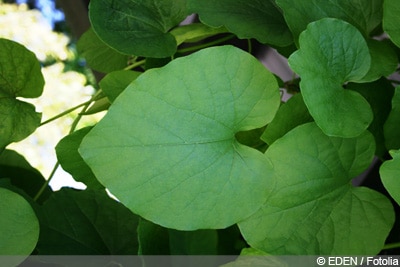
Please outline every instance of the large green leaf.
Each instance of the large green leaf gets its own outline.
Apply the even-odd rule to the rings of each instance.
[[[128,64],[129,56],[120,53],[110,47],[103,42],[95,33],[91,27],[81,36],[77,44],[77,48],[80,55],[86,59],[88,65],[93,69],[98,71],[107,73],[113,71],[119,70],[125,68]]]
[[[384,31],[388,34],[391,40],[399,47],[400,47],[400,18],[399,14],[400,12],[400,8],[399,4],[397,0],[385,0],[383,4],[383,27]]]
[[[0,188],[0,255],[25,255],[26,257],[30,255],[35,247],[39,237],[39,223],[34,211],[28,202],[20,195],[4,188]],[[3,261],[2,264],[6,264]]]
[[[188,3],[189,12],[198,13],[202,22],[210,26],[217,27],[224,26],[230,31],[235,34],[240,38],[254,38],[263,43],[279,46],[286,46],[292,43],[292,37],[290,32],[279,9],[273,0],[254,0],[250,1],[246,0],[221,0],[217,1],[211,0],[204,0],[200,1],[194,0],[189,0]]]
[[[359,0],[355,1],[341,0],[332,0],[328,1],[324,0],[309,0],[303,1],[281,0],[276,0],[276,2],[282,9],[286,20],[294,36],[297,39],[301,32],[306,29],[307,25],[312,22],[326,17],[337,18],[348,22],[355,26],[366,36],[380,24],[382,19],[382,4],[383,0]]]
[[[382,248],[386,238],[394,222],[393,208],[389,200],[379,193],[365,187],[353,187],[350,180],[358,175],[369,166],[373,158],[375,149],[373,136],[367,131],[355,138],[328,137],[313,123],[309,123],[297,127],[271,145],[265,155],[273,164],[276,177],[276,184],[265,205],[258,212],[238,224],[244,237],[252,247],[260,249],[272,254],[301,254],[322,255],[337,254],[372,255],[378,253]]]
[[[353,137],[361,134],[369,125],[373,118],[371,109],[368,103],[359,93],[343,89],[342,85],[346,82],[352,81],[356,82],[363,78],[370,68],[370,56],[367,44],[358,30],[346,22],[336,19],[327,18],[309,24],[307,28],[300,36],[300,49],[290,56],[289,61],[290,67],[301,76],[300,86],[304,101],[308,108],[310,113],[320,128],[329,136]]]
[[[41,118],[41,114],[36,112],[34,106],[25,102],[16,99],[17,97],[32,98],[38,97],[42,94],[44,83],[40,65],[34,54],[23,46],[15,42],[5,39],[0,38],[0,149],[12,142],[20,141],[29,135],[39,126]]]
[[[386,148],[389,149],[399,149],[400,147],[400,126],[399,128],[400,122],[400,86],[396,87],[394,95],[392,99],[392,108],[388,117],[384,125],[384,133]]]
[[[385,162],[381,165],[380,169],[380,173],[382,182],[386,189],[397,203],[400,205],[400,150],[392,150],[394,151],[390,151],[390,153],[393,158],[393,159]]]
[[[40,254],[45,255],[136,255],[138,248],[137,235],[136,230],[138,222],[138,217],[132,213],[120,203],[109,197],[104,190],[91,190],[79,191],[69,188],[65,188],[60,191],[54,193],[43,205],[38,214],[41,224],[40,238],[37,248]]]
[[[111,0],[95,0],[90,2],[89,10],[89,14],[93,29],[99,37],[102,40],[110,46],[124,54],[130,54],[138,56],[155,57],[159,58],[173,55],[176,51],[177,44],[173,35],[167,32],[172,28],[180,23],[187,15],[186,4],[186,0],[149,0],[145,1],[131,0],[121,0],[117,1]]]
[[[75,132],[65,137],[59,141],[55,148],[58,160],[63,169],[72,175],[75,180],[83,183],[89,188],[95,189],[97,188],[99,189],[104,188],[98,181],[89,167],[84,161],[78,151],[80,145],[82,140],[86,135],[93,127],[86,127]]]
[[[270,165],[260,152],[240,144],[235,138],[235,133],[260,127],[271,121],[279,107],[280,97],[277,83],[273,75],[256,59],[240,49],[230,46],[222,46],[202,50],[189,56],[177,59],[160,69],[152,69],[139,76],[131,85],[127,87],[115,101],[107,114],[84,139],[79,151],[99,180],[104,185],[123,203],[134,212],[151,221],[164,226],[181,230],[193,230],[201,228],[225,228],[248,216],[257,210],[265,200],[265,190],[271,189]]]

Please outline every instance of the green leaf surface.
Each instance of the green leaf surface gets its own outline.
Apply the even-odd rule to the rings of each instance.
[[[137,230],[138,236],[138,240],[139,246],[138,255],[170,255],[169,238],[169,234],[168,229],[160,226],[144,219],[140,217]]]
[[[171,255],[217,255],[218,234],[216,230],[211,230],[207,229],[192,231],[181,231],[169,229],[169,239]]]
[[[138,223],[138,217],[132,213],[120,203],[109,197],[104,190],[90,190],[80,191],[68,188],[55,192],[43,205],[38,215],[41,223],[40,239],[37,248],[41,255],[133,255],[137,254],[138,248],[136,228]]]
[[[16,99],[17,97],[32,98],[38,97],[42,94],[44,83],[44,79],[42,75],[40,65],[34,54],[23,46],[13,41],[0,38],[0,148],[4,147],[10,143],[22,140],[29,135],[39,126],[41,118],[41,114],[36,112],[34,106],[25,102]]]
[[[389,152],[393,159],[388,161],[386,161],[381,165],[380,170],[380,174],[383,185],[395,201],[400,205],[400,150],[393,150]]]
[[[376,155],[382,159],[387,152],[385,144],[384,129],[384,125],[388,117],[391,110],[391,104],[392,98],[394,94],[394,88],[388,80],[382,78],[377,81],[369,83],[351,83],[347,84],[346,88],[352,90],[356,91],[359,93],[367,100],[371,107],[373,112],[374,118],[368,129],[375,137],[376,149],[375,155]]]
[[[221,0],[217,1],[211,0],[205,0],[201,1],[193,0],[189,0],[188,3],[189,12],[198,13],[201,21],[205,24],[214,27],[225,26],[231,32],[235,34],[240,38],[245,39],[256,38],[259,42],[279,46],[286,46],[292,43],[292,37],[281,12],[273,0],[255,0],[251,1],[245,0]]]
[[[5,149],[0,155],[0,178],[8,178],[13,186],[17,187],[21,189],[28,195],[33,198],[41,188],[46,181],[39,171],[32,167],[23,156],[12,150]],[[49,196],[52,191],[51,191],[50,187],[47,187],[39,199],[39,202],[41,202]]]
[[[171,29],[171,34],[174,35],[177,43],[177,45],[179,45],[185,42],[197,42],[208,37],[219,34],[228,32],[226,28],[224,27],[210,27],[201,23],[191,23],[193,24],[183,25],[178,27],[172,30]]]
[[[307,25],[312,22],[324,18],[329,17],[344,20],[358,28],[364,36],[368,36],[382,21],[382,0],[359,0],[355,1],[341,0],[329,0],[331,1],[319,0],[296,1],[288,0],[276,0],[276,2],[280,8],[282,8],[285,19],[288,24],[290,29],[295,37],[297,39],[302,31],[306,29]]]
[[[400,18],[399,14],[400,12],[400,8],[399,4],[397,0],[385,0],[383,3],[383,27],[384,31],[388,34],[391,40],[399,47],[400,47]]]
[[[394,95],[392,99],[392,108],[388,117],[384,125],[384,133],[386,148],[389,149],[399,149],[400,147],[400,126],[399,128],[400,122],[400,86],[397,86]]]
[[[4,188],[0,188],[0,255],[20,255],[29,256],[35,247],[39,237],[39,222],[31,206],[21,195]]]
[[[327,18],[309,24],[307,28],[300,36],[300,49],[290,56],[289,61],[291,68],[301,76],[300,86],[304,101],[310,113],[318,125],[328,136],[354,137],[359,135],[367,129],[373,118],[371,108],[366,100],[356,92],[343,89],[342,85],[346,82],[352,81],[357,82],[365,76],[370,67],[370,56],[367,44],[358,30],[348,23],[337,19]]]
[[[95,189],[100,189],[104,188],[98,181],[89,167],[82,158],[78,151],[78,149],[81,143],[83,138],[88,134],[93,127],[86,127],[68,135],[59,141],[55,148],[58,161],[64,170],[71,174],[75,180],[84,183],[88,188]]]
[[[395,72],[398,65],[398,58],[396,53],[388,42],[384,41],[380,41],[372,39],[368,39],[367,42],[371,57],[371,67],[367,74],[359,82],[371,82],[379,79],[379,78],[388,76],[394,72]]]
[[[275,255],[283,254],[310,255],[374,255],[380,251],[394,222],[393,208],[389,200],[379,193],[364,187],[353,187],[350,180],[358,175],[368,167],[373,158],[375,149],[373,136],[367,131],[355,138],[328,137],[319,129],[315,123],[309,123],[297,127],[275,142],[270,146],[265,155],[273,164],[277,182],[267,201],[260,210],[239,224],[242,233],[247,242],[253,247]]]
[[[273,120],[267,127],[263,134],[262,133],[261,139],[270,145],[278,139],[297,126],[301,125],[301,124],[313,121],[312,117],[311,117],[300,93],[298,93],[290,98],[286,103],[282,104]]]
[[[201,228],[224,228],[231,225],[255,212],[265,200],[265,190],[269,190],[273,183],[268,174],[271,168],[262,153],[240,144],[235,138],[235,133],[261,127],[271,121],[279,107],[280,95],[275,78],[260,62],[246,52],[231,46],[223,46],[204,49],[189,56],[177,59],[162,68],[148,70],[126,88],[113,104],[107,114],[84,139],[79,151],[99,180],[103,184],[125,205],[137,214],[160,225],[180,230],[195,230]]]
[[[141,74],[140,72],[125,70],[118,70],[120,71],[115,71],[108,74],[99,82],[99,84],[102,90],[111,102],[113,102],[125,88]]]
[[[129,57],[128,55],[122,54],[117,51],[106,44],[96,35],[92,28],[89,28],[79,39],[77,44],[77,48],[80,55],[81,56],[86,59],[88,65],[93,69],[97,71],[107,73],[125,68],[128,65]]]
[[[117,1],[111,0],[98,0],[90,2],[89,11],[89,15],[93,29],[100,39],[118,51],[122,53],[130,55],[161,58],[173,55],[176,51],[177,44],[173,35],[168,32],[187,17],[186,0],[151,0],[147,1],[129,0],[121,0]]]

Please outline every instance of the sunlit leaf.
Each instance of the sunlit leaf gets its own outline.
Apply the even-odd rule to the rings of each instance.
[[[99,180],[103,184],[123,203],[135,213],[158,224],[171,228],[182,230],[193,230],[201,228],[225,228],[248,216],[259,208],[266,198],[265,191],[272,187],[272,181],[268,174],[271,168],[263,154],[236,141],[234,133],[261,127],[272,120],[280,104],[279,90],[274,76],[258,61],[246,52],[231,46],[222,46],[202,50],[189,56],[177,59],[162,68],[148,70],[127,87],[115,101],[107,114],[84,139],[79,151]]]
[[[120,203],[109,197],[104,190],[90,190],[80,191],[68,188],[56,192],[46,201],[38,214],[41,224],[40,240],[37,247],[40,254],[45,255],[132,255],[137,254],[138,246],[136,232],[138,217],[132,213]]]
[[[367,129],[373,118],[371,108],[366,100],[357,92],[343,89],[342,85],[346,82],[352,81],[356,82],[363,78],[370,68],[370,56],[368,47],[363,37],[356,28],[346,22],[336,19],[327,18],[309,24],[308,28],[299,36],[300,49],[290,56],[289,61],[291,68],[301,76],[300,86],[304,101],[310,113],[320,128],[328,135],[346,137],[354,137],[359,135]]]
[[[19,255],[28,257],[31,254],[35,247],[39,237],[39,222],[30,204],[20,195],[4,188],[0,188],[0,255]],[[6,263],[3,261],[8,259],[2,259],[2,264]],[[20,262],[14,262],[15,266]],[[18,257],[13,259],[18,260]]]
[[[381,165],[380,169],[380,173],[382,182],[386,189],[397,203],[400,205],[400,150],[394,150],[390,152],[390,153],[393,158],[393,159],[385,162]]]
[[[12,142],[20,141],[29,135],[39,126],[41,118],[41,114],[36,112],[34,106],[25,102],[16,99],[17,97],[32,98],[38,97],[42,94],[44,83],[40,65],[34,54],[23,46],[15,42],[5,39],[0,38],[0,149]]]
[[[235,34],[240,38],[247,39],[254,38],[262,43],[266,43],[278,46],[286,46],[292,43],[292,36],[280,11],[273,0],[237,0],[233,1],[229,0],[221,0],[217,1],[211,0],[204,0],[200,1],[194,0],[189,0],[188,4],[190,12],[198,13],[201,21],[205,24],[214,27],[225,26],[231,32]]]
[[[111,0],[98,0],[90,2],[89,10],[89,14],[93,29],[102,41],[122,53],[130,55],[152,57],[165,57],[173,55],[176,51],[177,44],[173,35],[169,33],[172,28],[180,23],[187,15],[186,4],[186,0],[152,0],[148,1],[128,0],[121,0],[117,1]]]
[[[253,247],[272,254],[323,255],[337,254],[342,255],[374,255],[380,251],[394,222],[394,215],[393,208],[389,200],[379,193],[364,187],[353,187],[349,181],[367,168],[373,159],[375,149],[373,137],[370,133],[366,132],[355,138],[327,137],[313,122],[297,127],[271,145],[264,155],[273,163],[276,179],[276,184],[265,205],[257,212],[239,224],[242,233],[247,242]]]
[[[400,11],[400,7],[398,1],[396,0],[387,0],[383,1],[383,27],[384,31],[388,34],[391,40],[399,47],[400,47],[400,19],[399,15]]]

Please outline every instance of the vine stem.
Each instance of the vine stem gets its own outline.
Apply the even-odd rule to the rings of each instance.
[[[218,44],[219,44],[228,40],[229,40],[236,36],[234,35],[229,35],[211,42],[194,46],[186,48],[181,49],[176,52],[183,53],[190,52],[202,49],[203,48],[204,48]]]
[[[398,243],[393,243],[385,244],[383,248],[383,250],[391,249],[396,248],[400,248],[400,242],[396,242]]]
[[[87,110],[92,102],[96,100],[102,93],[102,91],[100,90],[94,94],[90,100],[83,103],[64,112],[52,118],[51,122],[52,121],[63,116],[63,115],[67,114],[76,109],[83,106],[82,110],[75,119],[72,124],[69,133],[70,134],[74,132],[77,126],[83,115],[82,114],[87,111]],[[57,161],[52,170],[48,178],[33,199],[35,201],[37,201],[43,193],[51,181],[55,174],[55,173],[60,165],[59,161]],[[40,124],[44,126],[45,123]],[[48,121],[45,122],[48,123]]]
[[[130,70],[140,66],[144,64],[145,64],[146,60],[147,59],[143,59],[143,60],[135,62],[132,64],[124,68],[124,70]]]

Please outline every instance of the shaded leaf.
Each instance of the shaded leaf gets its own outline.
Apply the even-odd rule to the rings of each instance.
[[[39,126],[41,118],[41,114],[36,112],[34,106],[25,102],[16,99],[17,97],[34,98],[38,97],[42,94],[44,83],[40,65],[34,54],[23,46],[13,41],[0,38],[0,149],[12,142],[20,141],[29,135]]]
[[[356,82],[363,78],[370,68],[370,57],[367,45],[361,34],[351,25],[341,20],[326,18],[309,24],[307,28],[300,36],[300,49],[290,56],[289,61],[291,68],[301,76],[300,86],[304,101],[315,121],[325,134],[333,136],[350,137],[358,136],[367,129],[373,118],[371,108],[366,100],[359,94],[353,91],[343,89],[342,85],[346,82],[352,81]]]
[[[79,191],[67,188],[61,190],[56,192],[46,201],[38,214],[41,224],[40,238],[37,249],[41,255],[133,255],[137,254],[138,246],[136,232],[138,217],[132,213],[120,203],[109,197],[104,190],[91,190]]]
[[[388,117],[384,125],[384,133],[386,148],[389,149],[399,149],[400,147],[400,126],[399,128],[400,122],[400,86],[397,86],[394,95],[392,99],[392,108]]]
[[[169,234],[168,229],[155,224],[140,217],[137,230],[138,234],[139,251],[138,252],[139,255],[170,255],[169,240]]]
[[[396,0],[387,0],[383,1],[383,27],[384,31],[388,34],[391,40],[399,47],[400,47],[400,19],[399,15],[400,11],[400,7],[398,1]]]
[[[77,48],[80,55],[81,56],[86,59],[87,63],[91,68],[100,72],[107,73],[125,68],[128,64],[129,56],[124,54],[120,53],[103,42],[95,33],[91,27],[78,39]]]
[[[191,23],[193,24],[183,25],[178,27],[172,30],[171,29],[171,34],[175,36],[177,42],[177,46],[185,42],[197,42],[208,37],[219,34],[228,32],[226,31],[228,30],[224,27],[210,27],[201,23]]]
[[[102,41],[122,53],[130,55],[161,58],[173,55],[176,51],[177,44],[173,35],[167,32],[172,28],[180,23],[187,15],[186,4],[186,0],[152,0],[148,1],[128,0],[121,0],[117,1],[111,0],[90,1],[89,14],[93,29]]]
[[[39,234],[39,223],[34,211],[28,202],[20,195],[4,188],[0,188],[0,255],[20,255],[28,257],[34,249],[38,240]],[[16,265],[25,258],[23,257],[19,258],[7,259],[9,260],[15,260],[19,262],[12,262]],[[6,258],[2,260],[2,264],[5,264],[4,260],[8,261]],[[11,267],[11,262],[8,262]]]
[[[279,46],[286,46],[292,43],[292,36],[280,11],[273,0],[255,0],[251,1],[243,0],[238,0],[234,1],[228,0],[222,0],[218,1],[208,0],[199,1],[195,0],[188,0],[189,12],[198,13],[201,21],[205,24],[214,27],[224,26],[230,31],[242,39],[256,38],[259,42]]]
[[[108,74],[99,82],[99,84],[102,90],[111,102],[113,102],[124,89],[141,74],[140,72],[124,70],[119,70],[121,71],[115,71]]]
[[[358,28],[358,29],[364,36],[368,36],[382,21],[382,4],[383,0],[360,0],[356,1],[340,0],[332,0],[328,1],[320,0],[296,1],[286,0],[276,0],[276,2],[280,8],[282,8],[285,19],[288,24],[290,29],[295,37],[297,39],[302,31],[306,29],[307,25],[312,22],[328,17],[344,20]]]
[[[63,169],[67,172],[71,174],[76,181],[84,183],[88,188],[96,189],[100,189],[104,188],[98,181],[89,167],[84,161],[78,151],[80,145],[82,140],[93,127],[86,127],[68,135],[59,141],[55,148],[58,161]]]
[[[257,212],[239,224],[242,233],[247,242],[253,247],[272,254],[321,255],[329,255],[333,254],[344,255],[373,255],[378,253],[382,248],[386,238],[394,222],[394,215],[393,208],[389,200],[379,193],[364,187],[352,187],[350,181],[368,167],[373,158],[375,149],[372,135],[366,132],[355,138],[349,138],[327,137],[313,122],[297,127],[275,142],[270,146],[265,155],[273,164],[277,182],[265,205]]]
[[[253,57],[240,49],[230,46],[222,46],[204,49],[189,56],[177,59],[162,68],[148,70],[127,87],[115,101],[107,114],[84,139],[80,148],[80,153],[98,178],[122,203],[141,216],[163,226],[180,230],[193,230],[201,228],[225,228],[248,216],[259,208],[265,199],[265,188],[270,188],[273,182],[268,175],[270,171],[270,165],[260,152],[240,144],[235,140],[235,133],[260,127],[272,120],[279,106],[280,96],[276,81],[272,74]]]
[[[382,182],[387,191],[388,191],[393,199],[400,205],[400,151],[398,150],[391,150],[390,153],[393,159],[388,161],[386,161],[381,165],[380,170],[380,174]]]
[[[217,255],[218,234],[216,230],[208,230],[208,229],[192,231],[181,231],[169,229],[169,239],[171,255]]]

